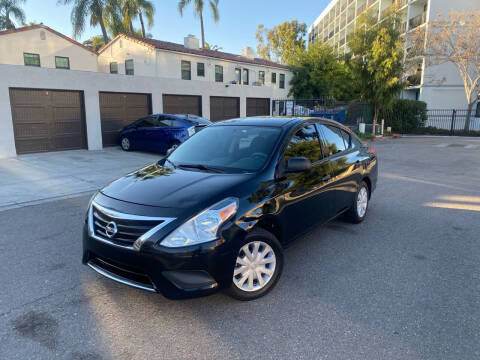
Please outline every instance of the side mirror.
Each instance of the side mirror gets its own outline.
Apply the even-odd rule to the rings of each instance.
[[[310,160],[304,157],[295,157],[288,160],[287,165],[285,171],[287,173],[306,172],[311,170],[312,166],[312,164]]]

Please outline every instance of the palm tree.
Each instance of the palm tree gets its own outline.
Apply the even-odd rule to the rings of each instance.
[[[19,22],[23,25],[25,22],[25,14],[24,10],[19,5],[25,3],[25,0],[0,0],[0,29],[15,29],[15,25],[10,17],[12,16]]]
[[[142,35],[144,39],[146,36],[145,26],[143,16],[144,13],[146,17],[148,22],[148,28],[151,28],[153,25],[153,19],[155,10],[152,2],[148,0],[123,0],[122,12],[124,19],[124,25],[129,27],[131,33],[134,34],[135,32],[134,27],[133,29],[132,21],[138,16],[141,25]]]
[[[108,43],[109,40],[104,19],[104,14],[105,8],[110,0],[58,0],[59,3],[67,4],[74,3],[71,15],[71,19],[74,31],[73,35],[76,39],[82,34],[85,28],[85,21],[88,16],[90,16],[90,25],[93,26],[100,25],[105,43]]]
[[[203,18],[204,0],[194,0],[194,13],[200,18],[201,28],[202,44],[202,48],[205,48],[205,44],[204,27]],[[214,21],[216,23],[218,22],[219,18],[218,6],[219,0],[207,0],[210,6]],[[183,11],[185,7],[191,3],[191,0],[180,0],[178,4],[178,9],[182,17],[183,15]]]

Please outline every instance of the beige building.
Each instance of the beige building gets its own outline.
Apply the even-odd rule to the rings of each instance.
[[[35,25],[17,29],[0,31],[0,64],[23,65],[30,66],[89,71],[98,71],[97,53],[91,49],[70,38],[65,36],[50,28],[44,25]]]
[[[268,115],[272,113],[272,99],[286,99],[289,94],[289,85],[292,75],[288,68],[282,65],[255,58],[251,49],[246,49],[242,56],[221,52],[198,49],[198,40],[191,36],[186,37],[184,45],[120,35],[97,54],[75,41],[43,25],[38,25],[0,33],[0,114],[0,158],[19,154],[72,149],[83,149],[98,150],[105,146],[117,145],[117,130],[137,119],[152,113],[185,113],[196,114],[215,121],[238,117]]]
[[[480,10],[480,0],[339,0],[332,0],[308,29],[309,42],[323,42],[331,46],[341,55],[349,52],[347,41],[348,36],[355,28],[358,17],[366,11],[377,15],[380,22],[392,5],[397,5],[403,20],[401,27],[405,43],[405,50],[409,49],[408,34],[417,28],[427,34],[428,22],[434,19],[440,14],[447,15],[451,10],[462,11]],[[428,67],[423,57],[406,57],[409,71],[406,75],[411,85],[401,94],[403,98],[426,101],[430,109],[467,109],[467,103],[462,80],[454,66],[450,64]]]

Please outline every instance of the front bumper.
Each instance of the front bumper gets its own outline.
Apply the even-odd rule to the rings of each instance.
[[[234,258],[234,252],[228,242],[224,239],[184,249],[162,249],[155,247],[149,247],[138,251],[115,247],[97,240],[89,235],[87,225],[85,225],[83,233],[83,257],[82,262],[101,274],[118,282],[144,290],[160,293],[170,299],[178,299],[202,296],[211,294],[222,288],[230,285],[233,274]]]

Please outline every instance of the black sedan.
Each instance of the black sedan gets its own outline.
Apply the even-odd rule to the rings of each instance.
[[[365,145],[348,129],[333,121],[315,118],[248,118],[226,121],[209,126],[182,144],[166,158],[115,181],[96,194],[91,200],[85,221],[83,247],[83,262],[105,276],[122,283],[153,292],[159,292],[169,298],[183,298],[209,294],[223,288],[236,298],[243,300],[256,299],[271,290],[279,278],[284,265],[283,250],[291,241],[318,225],[343,214],[350,222],[359,223],[366,218],[369,201],[377,182],[377,152]]]

